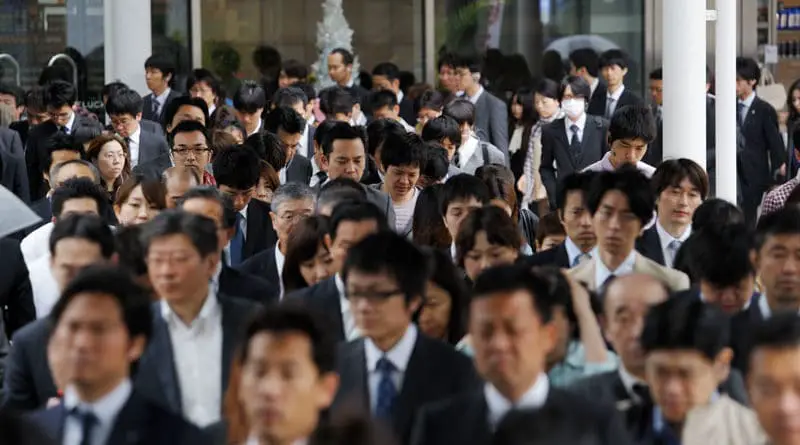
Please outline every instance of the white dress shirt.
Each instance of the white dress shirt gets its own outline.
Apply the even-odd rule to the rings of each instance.
[[[665,263],[666,266],[672,268],[678,250],[674,250],[669,246],[675,241],[682,244],[688,239],[691,234],[691,225],[687,227],[679,238],[674,238],[671,234],[666,231],[659,221],[656,221],[656,230],[658,234],[660,242],[660,245]]]
[[[304,127],[303,133],[299,142],[298,141],[298,146],[297,153],[309,159],[313,158],[313,146],[311,147],[308,146],[308,139],[309,129],[311,125],[307,123]]]
[[[634,391],[634,385],[640,384],[641,385],[647,385],[645,382],[634,376],[627,371],[621,362],[618,367],[618,371],[621,380],[626,391],[630,397],[632,399],[636,402],[640,402],[639,397]]]
[[[396,95],[398,105],[403,101],[404,95],[402,89],[398,89],[398,91]]]
[[[262,124],[262,120],[259,118],[257,122],[257,126],[254,131],[247,134],[248,137],[259,132],[261,130]]]
[[[479,139],[471,134],[469,138],[458,148],[459,162],[458,168],[463,169],[463,166],[465,166],[476,152],[479,144]]]
[[[280,286],[279,301],[283,300],[284,294],[284,286],[282,280],[282,274],[285,262],[285,256],[280,250],[279,246],[276,243],[275,250],[275,261],[276,267],[278,274],[278,281]]]
[[[130,158],[131,168],[136,167],[139,163],[140,150],[139,145],[141,132],[141,128],[137,123],[137,130],[128,137],[128,147]]]
[[[597,78],[593,78],[595,79],[591,82],[590,87],[591,94],[593,95],[599,84],[599,79]],[[589,98],[586,99],[589,100]]]
[[[629,254],[615,270],[611,271],[603,262],[599,252],[599,248],[595,247],[591,252],[591,257],[596,258],[595,279],[595,284],[597,288],[601,287],[612,274],[616,277],[633,273],[636,259],[636,251],[632,250]]]
[[[28,264],[29,278],[31,284],[37,319],[45,317],[50,313],[53,307],[60,297],[60,291],[57,283],[52,273],[50,262],[50,255],[49,253]]]
[[[339,294],[342,319],[346,340],[349,341],[359,338],[360,334],[356,326],[354,317],[351,311],[350,303],[346,296],[345,287],[342,279],[339,273],[337,273],[334,278],[336,287]]]
[[[486,383],[484,387],[484,394],[488,408],[489,422],[493,429],[497,427],[502,418],[513,408],[533,409],[540,408],[544,405],[548,397],[550,384],[546,374],[540,373],[534,385],[527,390],[516,404],[510,401],[504,396],[490,383]]]
[[[377,347],[370,338],[365,338],[364,342],[368,381],[368,386],[370,394],[370,405],[374,413],[378,402],[378,388],[382,377],[381,373],[377,370],[377,364],[380,359],[384,357],[395,366],[395,370],[392,374],[392,380],[396,390],[396,394],[399,394],[402,386],[404,376],[418,336],[417,328],[413,324],[409,324],[405,333],[401,339],[388,351],[384,352]]]
[[[621,84],[614,93],[607,91],[607,107],[610,108],[611,114],[615,112],[618,107],[620,98],[623,93],[625,89],[625,84]],[[608,100],[613,100],[613,104],[608,104]]]
[[[158,104],[157,114],[160,116],[162,115],[166,101],[168,97],[171,92],[171,88],[167,87],[160,95],[156,96],[152,93],[154,101]]]
[[[469,96],[469,100],[474,104],[476,104],[480,97],[484,92],[484,88],[483,87],[479,85],[479,88],[475,94],[471,96]]]
[[[565,125],[565,129],[567,137],[567,141],[571,144],[573,132],[571,128],[572,125],[576,125],[578,128],[578,139],[582,142],[583,138],[584,130],[587,119],[586,113],[582,113],[580,117],[575,121],[571,120],[569,117],[565,117],[564,121]]]
[[[20,248],[25,262],[29,267],[32,262],[48,254],[49,252],[49,239],[54,227],[54,222],[48,222],[48,223],[38,228],[21,240]]]
[[[614,171],[615,168],[610,161],[611,151],[607,151],[600,160],[588,166],[583,170],[584,172],[589,171],[601,172],[606,171]],[[644,162],[639,161],[636,165],[637,169],[648,178],[651,178],[656,169],[652,166]]]
[[[222,345],[223,341],[222,322],[222,312],[216,295],[210,291],[196,319],[187,326],[172,310],[165,300],[161,300],[161,314],[167,324],[174,355],[174,364],[178,380],[184,417],[198,426],[204,427],[220,420],[222,404]]]
[[[81,401],[77,392],[72,385],[66,387],[63,400],[64,408],[68,412],[76,408],[81,412],[91,412],[97,420],[91,432],[90,444],[97,445],[107,443],[113,429],[115,420],[131,395],[132,387],[130,380],[125,378],[116,388],[93,403],[88,403]],[[81,420],[77,416],[67,415],[64,427],[62,445],[78,445],[82,443],[83,435]]]
[[[74,127],[76,119],[76,113],[73,111],[71,111],[71,114],[65,127],[66,129],[67,134],[71,134],[74,129]]]

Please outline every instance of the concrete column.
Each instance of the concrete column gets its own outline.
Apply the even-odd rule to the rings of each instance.
[[[144,71],[144,62],[152,53],[151,9],[149,1],[135,0],[104,0],[105,69],[105,83],[117,80],[124,82],[143,96],[150,93],[146,86]]]
[[[737,165],[736,114],[737,110],[736,87],[737,30],[736,3],[732,0],[717,0],[716,35],[715,53],[716,57],[715,72],[716,112],[715,122],[716,172],[716,195],[732,203],[737,204]]]
[[[669,0],[663,2],[663,67],[664,89],[663,112],[664,158],[689,158],[706,168],[706,93],[705,89],[706,77],[706,32],[705,1],[697,0]]]

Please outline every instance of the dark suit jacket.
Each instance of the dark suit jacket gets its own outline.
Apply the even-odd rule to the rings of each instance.
[[[24,157],[19,156],[0,149],[0,184],[5,187],[26,203],[30,202],[29,181]]]
[[[12,337],[14,332],[36,319],[36,313],[33,301],[32,290],[28,275],[28,271],[20,249],[20,243],[16,240],[8,238],[0,238],[0,256],[3,260],[3,267],[0,267],[0,315],[0,358],[5,356],[8,352],[8,339]]]
[[[21,121],[16,121],[10,124],[9,128],[16,131],[20,137],[21,143],[24,147],[26,146],[30,129],[31,129],[30,121],[26,120],[19,120]]]
[[[648,144],[647,151],[641,161],[658,168],[663,159],[663,120],[657,116],[657,106],[652,106],[651,109],[656,119],[656,123],[657,131],[655,140]]]
[[[139,144],[138,163],[144,163],[155,160],[165,155],[169,157],[169,147],[166,140],[163,135],[158,134],[146,131],[141,126],[142,130],[139,134]]]
[[[225,295],[233,296],[264,305],[268,305],[279,301],[279,297],[280,289],[276,283],[260,276],[246,273],[230,267],[223,266],[219,279],[220,292]]]
[[[409,443],[414,416],[423,405],[452,397],[462,392],[476,389],[479,385],[479,380],[470,359],[447,344],[429,338],[419,333],[402,380],[401,389],[394,402],[392,413],[392,428],[403,443]],[[358,409],[367,417],[371,412],[370,395],[364,342],[363,338],[339,345],[339,362],[337,368],[340,378],[340,386],[331,408],[334,413],[338,410],[349,413],[351,409]]]
[[[167,324],[161,314],[160,304],[157,302],[152,305],[153,315],[153,326],[152,337],[139,363],[138,371],[135,377],[135,386],[142,395],[160,404],[176,414],[180,414],[184,411],[181,402],[181,390],[174,361],[173,349]],[[219,294],[218,297],[222,313],[222,327],[223,335],[220,362],[222,378],[222,397],[228,387],[230,367],[235,349],[239,346],[239,341],[242,327],[259,305],[246,300]]]
[[[600,116],[605,117],[608,93],[607,86],[602,81],[598,86],[590,102],[588,113]],[[641,97],[626,86],[615,107],[615,112],[624,106],[633,105],[641,105],[645,103]]]
[[[479,390],[461,394],[455,397],[423,407],[418,416],[415,425],[411,445],[437,445],[441,444],[484,445],[492,443],[492,434],[488,420],[488,409],[483,390]],[[550,386],[545,407],[556,405],[574,413],[582,424],[596,437],[596,443],[606,445],[626,445],[631,443],[620,418],[612,407],[586,399],[563,390]]]
[[[345,340],[345,332],[341,312],[340,296],[333,276],[310,287],[295,291],[286,296],[285,301],[294,301],[307,306],[325,316],[327,322],[326,329],[329,335],[338,342]]]
[[[635,248],[639,253],[665,267],[665,259],[664,257],[660,239],[655,225],[654,225],[643,232],[641,236],[636,241]]]
[[[46,347],[51,331],[51,325],[48,318],[42,318],[28,324],[16,332],[12,339],[12,347],[6,361],[6,369],[4,377],[4,396],[2,404],[2,408],[25,411],[30,411],[43,407],[50,398],[57,396],[57,390],[48,365]]]
[[[276,245],[277,241],[277,234],[274,229],[269,215],[270,209],[270,205],[252,198],[247,206],[247,228],[246,237],[242,259],[246,259],[256,254]]]
[[[148,400],[134,390],[115,419],[114,424],[107,443],[118,445],[180,445],[211,444],[210,438],[197,427],[187,421],[180,415],[168,411],[159,405]],[[34,413],[31,417],[34,423],[42,428],[52,440],[62,443],[64,426],[69,414],[64,406],[61,404],[52,408]]]
[[[581,171],[590,165],[600,160],[609,149],[606,136],[608,128],[608,122],[597,116],[587,115],[581,142],[581,155],[576,163],[569,150],[570,142],[567,136],[567,129],[566,118],[558,119],[549,124],[542,127],[541,141],[542,145],[542,160],[540,170],[542,181],[546,189],[551,203],[551,207],[555,207],[555,198],[557,194],[557,180],[573,173]]]
[[[493,95],[488,90],[484,90],[478,99],[475,105],[475,127],[477,132],[484,134],[482,140],[489,142],[500,150],[505,155],[507,164],[509,159],[508,146],[509,142],[508,125],[508,113],[506,104],[501,100]]]
[[[278,273],[275,257],[275,250],[278,246],[274,246],[270,248],[254,255],[239,265],[238,270],[242,273],[251,275],[265,279],[272,283],[278,283],[281,278]]]
[[[287,182],[298,182],[308,185],[313,174],[313,168],[310,160],[307,158],[297,154],[292,159],[287,167],[286,174]]]
[[[142,119],[144,119],[159,123],[162,123],[164,113],[170,102],[176,98],[182,95],[173,89],[172,88],[164,104],[161,108],[159,114],[157,115],[152,112],[152,103],[155,98],[152,92],[143,98]]]
[[[19,133],[13,129],[9,128],[0,128],[0,149],[20,157],[24,157],[24,152],[23,145]]]
[[[564,243],[542,252],[535,253],[533,256],[525,257],[526,264],[533,266],[555,266],[559,268],[570,268],[569,257]]]
[[[367,193],[367,199],[383,211],[387,218],[387,222],[390,228],[394,228],[396,225],[396,217],[392,203],[389,195],[373,188],[368,186],[364,186]]]
[[[156,179],[160,180],[165,170],[172,167],[172,162],[168,153],[164,153],[156,158],[143,163],[138,164],[133,170],[133,173],[142,175],[150,179]]]
[[[404,120],[411,126],[415,126],[417,121],[417,114],[414,109],[413,101],[404,95],[403,100],[399,104],[399,116]]]
[[[164,137],[164,130],[160,123],[152,121],[145,119],[141,119],[139,122],[140,126],[144,131],[158,135]]]
[[[785,148],[780,133],[777,113],[771,105],[756,96],[743,123],[742,134],[744,141],[744,149],[737,154],[738,176],[741,183],[758,192],[764,192],[774,182],[774,173],[786,160]]]
[[[763,321],[764,319],[759,306],[760,299],[765,298],[762,294],[757,297],[752,299],[749,307],[733,316],[731,320],[731,347],[734,353],[734,357],[732,363],[732,367],[739,370],[745,376],[747,376],[749,356],[752,346],[752,333],[755,327]]]

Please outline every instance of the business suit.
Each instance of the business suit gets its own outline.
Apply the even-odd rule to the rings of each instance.
[[[509,140],[508,129],[508,113],[506,104],[501,100],[484,89],[475,103],[475,128],[485,135],[487,141],[499,149],[504,156],[505,161],[504,165],[508,163],[509,156],[508,149]]]
[[[730,343],[734,353],[732,363],[732,367],[739,370],[742,374],[746,376],[748,371],[749,357],[752,347],[752,333],[756,326],[762,323],[765,320],[760,307],[760,300],[767,297],[760,295],[752,300],[748,308],[734,315],[731,319],[731,339]]]
[[[567,269],[571,267],[569,263],[569,258],[564,242],[547,250],[539,252],[529,257],[524,257],[525,264],[532,266],[555,266],[555,267]]]
[[[576,157],[571,153],[570,146],[571,139],[566,135],[572,123],[568,118],[556,119],[552,123],[543,126],[541,135],[542,153],[540,171],[542,182],[546,189],[552,208],[555,208],[555,198],[557,194],[557,185],[559,180],[573,173],[580,172],[590,165],[600,160],[609,149],[606,136],[608,129],[608,122],[598,116],[586,115],[586,119],[583,129],[580,146],[580,152]]]
[[[139,362],[138,372],[135,377],[134,386],[144,396],[160,404],[176,414],[183,413],[181,390],[174,358],[173,347],[168,326],[161,313],[160,302],[152,304],[153,326],[152,337]],[[220,358],[222,399],[228,387],[230,368],[234,353],[239,344],[241,329],[260,305],[241,299],[232,297],[219,293],[217,296],[221,311],[222,339],[222,353]]]
[[[140,174],[149,179],[153,179],[160,180],[164,172],[168,169],[173,166],[172,160],[168,152],[153,159],[137,165],[133,170],[133,174]]]
[[[655,140],[648,144],[646,153],[645,154],[641,161],[657,168],[663,160],[663,119],[658,106],[652,106],[651,109],[655,118],[657,131]]]
[[[4,377],[4,396],[1,407],[13,410],[30,411],[43,407],[50,398],[57,396],[57,390],[48,364],[46,347],[52,328],[49,318],[42,318],[34,321],[19,329],[12,338],[12,345],[9,355],[6,359],[6,369]]]
[[[138,164],[144,163],[155,160],[164,155],[169,156],[169,147],[165,138],[161,135],[146,131],[140,130],[139,134],[138,157]]]
[[[0,184],[6,188],[26,203],[30,202],[29,185],[30,185],[24,158],[8,152],[0,150]]]
[[[464,393],[450,399],[425,406],[420,412],[415,423],[411,445],[433,445],[448,444],[471,445],[484,445],[492,443],[492,432],[488,421],[489,411],[483,390]],[[550,386],[544,408],[555,406],[563,407],[563,413],[575,413],[579,422],[596,437],[596,443],[604,445],[626,445],[631,443],[619,417],[613,408],[582,398],[572,393]]]
[[[313,168],[310,160],[296,153],[286,168],[286,182],[296,182],[306,184],[306,185],[310,183],[311,176],[313,175]]]
[[[234,268],[223,266],[219,276],[219,289],[221,293],[264,305],[267,305],[278,302],[280,291],[279,284],[275,281],[271,281],[261,276],[248,274]]]
[[[678,291],[688,289],[690,285],[688,276],[682,272],[664,267],[636,252],[636,257],[633,270],[634,273],[643,273],[654,277],[663,281],[673,291]],[[601,284],[595,282],[596,265],[597,257],[584,262],[569,270],[568,272],[573,278],[586,284],[590,290],[596,291]]]
[[[417,121],[417,115],[414,109],[414,105],[412,100],[405,96],[404,96],[399,105],[399,117],[406,121],[410,126],[415,126]]]
[[[149,120],[145,119],[141,119],[139,122],[140,127],[143,131],[151,133],[157,135],[164,136],[164,130],[161,124],[154,121]]]
[[[23,149],[26,147],[27,142],[30,131],[32,127],[29,120],[22,120],[13,122],[9,126],[9,128],[17,132],[20,138]]]
[[[163,119],[165,111],[168,107],[171,101],[181,96],[181,94],[172,89],[171,89],[164,103],[161,107],[158,114],[153,114],[153,101],[156,99],[152,92],[143,98],[142,119],[144,119],[159,123],[163,123]]]
[[[269,215],[271,205],[252,198],[247,206],[246,215],[246,227],[247,225],[246,237],[242,257],[243,260],[251,257],[256,254],[276,245],[277,241],[277,234],[273,228],[271,219]]]
[[[0,128],[0,149],[20,157],[24,157],[24,151],[22,142],[18,132],[10,128]]]
[[[755,224],[757,208],[761,201],[762,196],[773,183],[775,178],[775,174],[782,164],[786,163],[786,154],[779,128],[777,113],[771,105],[756,96],[751,104],[741,125],[741,135],[737,152],[737,167],[739,187],[742,199],[740,205],[749,224]]]
[[[0,329],[0,358],[7,354],[8,340],[14,332],[36,319],[36,314],[33,299],[31,284],[28,277],[28,270],[22,256],[20,248],[20,243],[16,240],[8,238],[0,238],[0,255],[3,259],[3,266],[0,270],[0,326],[5,327]]]
[[[605,101],[607,94],[607,84],[600,78],[598,78],[598,83],[589,100],[587,111],[588,115],[605,116]]]
[[[326,330],[329,336],[338,342],[346,339],[345,330],[341,310],[342,312],[340,297],[336,284],[335,276],[329,278],[314,285],[291,293],[285,299],[285,301],[293,301],[306,306],[326,317]]]
[[[155,403],[151,402],[134,390],[129,397],[118,414],[114,419],[110,434],[106,443],[118,445],[179,445],[212,444],[210,438],[197,427],[185,420],[179,415],[172,413]],[[63,443],[64,429],[69,413],[62,403],[51,408],[34,413],[31,418],[35,425],[40,426],[52,440]]]
[[[596,89],[589,106],[588,113],[597,116],[606,117],[606,113],[608,93],[607,85],[601,82]],[[623,107],[631,105],[643,105],[644,103],[643,99],[626,86],[615,105],[614,112],[615,112]],[[601,84],[603,87],[603,94],[599,94],[601,89]]]
[[[258,253],[249,258],[236,268],[243,274],[247,274],[265,279],[272,283],[280,283],[281,278],[278,272],[275,255],[275,249],[277,249],[277,245]]]
[[[654,225],[643,232],[641,236],[636,241],[635,248],[639,253],[662,266],[666,265],[660,238],[656,226]]]

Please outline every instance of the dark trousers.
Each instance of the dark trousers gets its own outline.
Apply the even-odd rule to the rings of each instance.
[[[758,207],[762,200],[763,195],[765,191],[765,187],[754,184],[748,184],[739,177],[738,198],[739,206],[742,210],[744,214],[746,223],[749,227],[754,228],[756,224]]]

